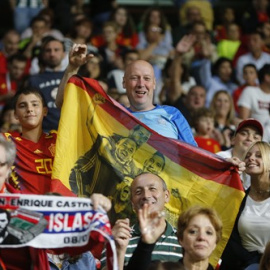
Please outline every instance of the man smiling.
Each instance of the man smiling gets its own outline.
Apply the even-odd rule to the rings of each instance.
[[[165,158],[163,154],[157,151],[149,158],[150,159],[145,160],[143,170],[143,172],[149,172],[158,175],[163,171],[165,164]]]
[[[148,204],[150,213],[158,212],[161,215],[154,221],[158,223],[154,233],[158,240],[151,257],[151,261],[160,260],[164,261],[168,260],[173,261],[178,261],[182,256],[182,250],[176,236],[176,232],[172,225],[167,222],[163,214],[165,204],[169,202],[170,198],[170,194],[165,182],[162,178],[157,175],[148,172],[146,173],[142,173],[136,176],[132,182],[130,189],[132,206],[137,215],[139,215],[141,210]],[[127,218],[123,219],[118,219],[115,224],[112,230],[112,233],[116,242],[117,253],[118,257],[119,269],[123,269],[123,266],[128,264],[128,262],[137,246],[142,244],[143,235],[139,228],[139,223],[137,222],[134,226],[130,227],[131,221]],[[104,266],[105,260],[105,249],[101,260],[102,266]],[[152,228],[144,228],[148,230]]]
[[[133,156],[137,149],[137,146],[135,141],[129,138],[123,138],[116,143],[115,152],[115,157],[119,163],[123,164],[128,163],[132,161]]]
[[[166,137],[177,139],[188,143],[197,146],[189,126],[183,115],[174,107],[157,105],[153,104],[153,100],[156,83],[153,67],[147,62],[143,60],[137,60],[127,66],[123,79],[123,86],[126,90],[130,105],[128,109],[133,115],[146,125],[160,134]]]
[[[133,62],[126,67],[123,79],[123,88],[126,89],[127,95],[131,106],[128,109],[135,117],[152,129],[163,136],[180,140],[193,145],[197,146],[192,134],[190,127],[185,118],[177,108],[171,106],[159,105],[153,104],[153,98],[156,85],[156,81],[152,65],[146,61],[142,60],[138,60]],[[64,89],[68,80],[72,75],[77,74],[79,67],[90,59],[92,55],[87,55],[86,45],[79,44],[75,44],[69,55],[69,64],[61,81],[56,99],[56,104],[59,109],[62,105],[63,101]]]

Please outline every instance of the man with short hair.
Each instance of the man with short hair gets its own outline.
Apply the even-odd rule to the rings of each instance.
[[[270,120],[269,116],[270,102],[270,64],[266,64],[258,71],[258,76],[260,84],[259,86],[250,86],[246,87],[239,98],[238,102],[239,112],[239,117],[242,119],[253,118],[260,122],[264,128],[264,140],[270,143]]]
[[[257,141],[261,141],[263,136],[263,128],[260,122],[254,119],[251,118],[241,121],[238,126],[232,139],[232,143],[233,147],[225,151],[218,152],[217,155],[218,155],[226,159],[239,158],[237,159],[243,160],[244,155],[248,149],[251,145],[253,143]],[[250,176],[249,176],[244,173],[241,174],[241,178],[243,185],[243,186],[246,190],[250,185]]]
[[[264,41],[261,33],[257,31],[254,32],[249,34],[248,41],[248,47],[249,51],[245,54],[241,55],[238,59],[236,65],[236,75],[237,79],[240,84],[244,84],[245,82],[243,76],[243,69],[244,65],[250,63],[250,64],[254,64],[256,66],[257,70],[261,69],[264,65],[270,63],[270,54],[266,52],[263,51]]]
[[[12,55],[18,52],[19,50],[19,46],[20,36],[18,32],[14,30],[10,30],[6,32],[3,38],[3,48],[0,52],[0,74],[6,74],[7,72],[7,59]]]
[[[168,260],[173,261],[178,261],[182,256],[182,250],[177,238],[175,229],[167,222],[164,216],[164,210],[165,204],[169,202],[170,197],[170,193],[164,180],[157,175],[150,173],[142,173],[134,178],[130,188],[131,190],[131,203],[133,208],[137,215],[139,211],[143,208],[145,204],[149,204],[149,212],[160,212],[159,223],[154,233],[160,236],[152,254],[152,260],[160,260],[164,261]],[[116,245],[118,257],[119,269],[123,269],[124,265],[126,265],[131,257],[137,245],[141,240],[142,235],[139,228],[139,224],[137,222],[134,226],[130,227],[130,222],[128,218],[117,220],[112,230],[113,235],[116,242]],[[104,266],[105,260],[105,256],[101,260],[102,265]],[[148,230],[152,228],[144,228]],[[106,255],[104,251],[102,255]]]
[[[189,126],[185,118],[175,107],[158,105],[153,104],[153,100],[156,83],[153,68],[149,63],[143,60],[140,60],[133,62],[126,68],[124,77],[123,78],[123,86],[126,90],[128,98],[130,102],[130,106],[128,109],[133,115],[146,125],[160,134],[166,137],[177,139],[188,143],[197,146]]]
[[[51,130],[57,130],[60,117],[60,110],[56,107],[55,102],[59,84],[64,74],[62,70],[62,61],[65,56],[64,46],[62,42],[52,37],[48,37],[44,42],[41,47],[41,64],[45,70],[38,74],[30,76],[29,81],[29,85],[40,90],[44,96],[46,104],[48,108],[48,115],[44,118],[43,125],[43,129],[46,133]]]

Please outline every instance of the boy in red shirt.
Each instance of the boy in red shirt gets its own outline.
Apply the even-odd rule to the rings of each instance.
[[[14,98],[15,116],[19,121],[22,127],[22,133],[14,132],[8,133],[4,133],[5,137],[11,140],[15,143],[17,149],[17,153],[10,180],[10,184],[23,193],[45,194],[47,192],[51,191],[51,175],[55,152],[56,132],[52,131],[48,134],[44,133],[42,129],[42,122],[47,113],[47,108],[43,97],[39,90],[32,88],[27,88],[17,92]]]

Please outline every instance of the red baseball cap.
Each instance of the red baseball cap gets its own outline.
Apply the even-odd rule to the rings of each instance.
[[[241,122],[239,124],[235,132],[235,134],[239,132],[243,127],[250,126],[257,128],[257,129],[259,132],[259,133],[263,138],[263,127],[260,122],[255,119],[251,118],[247,118],[249,119],[244,120]]]

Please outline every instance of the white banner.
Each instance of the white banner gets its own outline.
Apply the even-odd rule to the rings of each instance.
[[[0,248],[30,246],[37,248],[52,249],[71,247],[79,247],[86,246],[87,250],[95,249],[96,242],[91,247],[91,239],[98,239],[100,244],[104,244],[100,239],[100,234],[107,240],[111,247],[112,252],[110,261],[113,261],[114,269],[116,269],[116,259],[115,244],[111,234],[111,228],[107,214],[101,207],[96,211],[94,210],[90,199],[73,197],[29,195],[17,194],[0,194]]]

